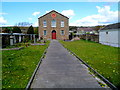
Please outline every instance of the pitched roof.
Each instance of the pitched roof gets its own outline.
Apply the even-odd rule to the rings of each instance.
[[[76,30],[78,31],[82,31],[82,30],[87,32],[88,31],[93,31],[95,29],[92,27],[81,27]]]
[[[66,16],[65,16],[62,14],[54,10],[51,11],[47,13],[42,16],[41,15],[38,19],[43,17],[47,15],[52,12],[55,12],[59,14],[64,17],[70,19]]]
[[[112,24],[105,26],[106,27],[99,29],[101,30],[105,30],[112,29],[116,29],[120,28],[120,23],[114,23],[116,24]]]

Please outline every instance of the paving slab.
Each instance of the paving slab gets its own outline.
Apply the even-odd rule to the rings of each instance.
[[[98,83],[96,79],[91,75],[86,67],[75,57],[70,54],[57,40],[52,40],[48,48],[46,55],[41,64],[36,74],[32,84],[31,87],[32,88],[102,88]]]

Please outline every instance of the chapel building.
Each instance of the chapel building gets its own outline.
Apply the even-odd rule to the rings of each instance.
[[[64,40],[69,39],[69,18],[54,10],[53,10],[48,13],[38,18],[39,28],[39,38],[47,39],[51,39]]]

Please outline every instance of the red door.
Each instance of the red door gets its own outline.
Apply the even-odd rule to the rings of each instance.
[[[56,39],[56,32],[53,32],[52,35],[52,39]]]

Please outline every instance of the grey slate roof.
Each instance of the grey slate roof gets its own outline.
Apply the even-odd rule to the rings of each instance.
[[[120,28],[120,23],[114,23],[116,24],[112,24],[108,25],[101,29],[102,30],[115,29],[116,29]]]
[[[78,30],[76,31],[83,31],[81,30],[88,32],[93,31],[95,29],[92,27],[81,27],[76,29]]]

